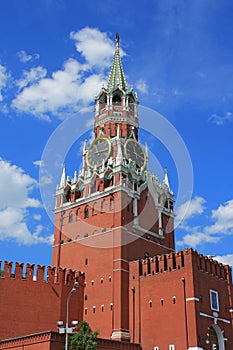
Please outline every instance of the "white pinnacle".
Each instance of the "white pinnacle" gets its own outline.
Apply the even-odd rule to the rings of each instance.
[[[118,165],[122,164],[123,160],[122,148],[121,146],[120,131],[120,126],[118,123],[117,132],[117,152],[116,161],[116,165]]]
[[[61,178],[60,183],[60,188],[65,187],[66,183],[66,167],[64,162]]]
[[[164,178],[163,182],[168,188],[169,189],[170,189],[168,177],[167,170],[167,168],[164,168]]]

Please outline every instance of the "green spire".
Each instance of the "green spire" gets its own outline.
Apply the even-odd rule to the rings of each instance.
[[[111,70],[109,76],[108,81],[107,88],[109,91],[117,87],[118,86],[125,91],[128,89],[126,80],[121,61],[119,49],[119,43],[120,39],[118,33],[116,33],[116,42],[115,53]]]

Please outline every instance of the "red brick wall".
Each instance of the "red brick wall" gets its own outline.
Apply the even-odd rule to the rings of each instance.
[[[143,350],[151,350],[155,345],[162,349],[168,349],[169,345],[174,344],[176,349],[187,349],[188,347],[206,346],[201,340],[207,333],[209,328],[214,322],[210,308],[209,288],[218,291],[220,307],[219,318],[231,321],[230,305],[233,295],[228,293],[231,288],[231,281],[227,280],[227,275],[228,268],[217,263],[213,263],[223,272],[215,274],[212,269],[211,273],[206,270],[200,270],[198,266],[198,260],[202,257],[191,249],[164,257],[150,259],[150,267],[148,272],[148,260],[143,261],[141,267],[139,261],[130,263],[130,283],[129,288],[130,298],[129,302],[130,312],[130,325],[131,341],[141,343]],[[233,329],[232,324],[218,320],[218,324],[224,332],[224,337],[229,338],[225,345],[227,350],[233,349]],[[199,312],[205,313],[211,317],[203,317]],[[209,262],[209,258],[204,258]],[[196,302],[193,298],[197,298]]]
[[[66,305],[67,296],[73,286],[75,275],[72,271],[60,270],[58,276],[58,282],[56,282],[55,269],[49,268],[47,270],[48,277],[44,282],[44,267],[37,266],[37,281],[33,280],[34,269],[34,265],[27,265],[26,277],[22,276],[23,264],[17,264],[13,274],[12,263],[5,262],[4,269],[4,277],[0,279],[0,303],[1,307],[0,330],[0,339],[5,339],[48,330],[57,330],[56,324],[59,319],[65,321]],[[79,286],[76,293],[71,297],[70,306],[70,319],[75,319],[82,320],[83,308],[83,276],[79,273]]]

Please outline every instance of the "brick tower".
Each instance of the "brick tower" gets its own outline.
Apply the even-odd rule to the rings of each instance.
[[[138,141],[138,100],[133,88],[128,88],[119,52],[119,37],[117,33],[114,59],[108,79],[107,88],[103,87],[95,98],[94,140],[88,149],[85,142],[83,148],[82,168],[78,176],[75,171],[74,179],[67,177],[65,166],[63,170],[60,183],[56,191],[55,225],[53,255],[53,265],[58,268],[63,267],[85,271],[85,284],[84,318],[93,329],[98,329],[101,337],[130,341],[129,322],[129,261],[148,258],[156,255],[174,252],[173,209],[174,197],[169,187],[168,178],[166,172],[163,183],[147,169],[148,151]]]

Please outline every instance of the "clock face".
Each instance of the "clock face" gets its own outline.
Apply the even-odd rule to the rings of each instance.
[[[89,166],[93,168],[102,165],[103,161],[107,160],[110,154],[111,150],[111,144],[108,138],[96,138],[92,143],[87,152],[86,159],[88,166]]]
[[[134,139],[128,139],[125,144],[124,147],[125,155],[127,160],[132,159],[130,160],[134,161],[138,169],[139,168],[144,167],[146,163],[146,157],[144,152],[142,148],[138,142]]]

